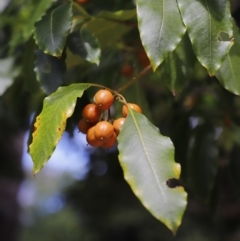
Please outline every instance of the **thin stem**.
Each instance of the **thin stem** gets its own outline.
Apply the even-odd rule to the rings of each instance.
[[[118,89],[117,93],[118,92],[119,93],[123,91],[133,84],[137,81],[143,76],[148,73],[151,69],[151,65],[149,65],[141,71],[138,75],[134,77],[122,87]]]
[[[73,1],[72,0],[72,4],[73,8],[74,8],[80,13],[81,13],[82,16],[85,16],[91,18],[91,15],[90,15],[77,3]]]
[[[92,86],[100,88],[109,90],[111,92],[115,95],[117,96],[118,94],[118,92],[103,85],[98,84],[94,83],[87,83],[90,84]]]

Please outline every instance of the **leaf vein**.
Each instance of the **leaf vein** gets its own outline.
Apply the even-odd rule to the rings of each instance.
[[[55,43],[53,35],[53,16],[56,10],[57,9],[54,9],[51,14],[50,21],[50,34],[52,43],[55,48]]]
[[[157,175],[151,163],[151,158],[150,160],[149,154],[143,140],[141,133],[136,120],[134,115],[132,113],[132,117],[134,121],[135,125],[137,129],[137,131],[139,135],[144,151],[146,154],[147,159],[149,163],[149,165],[154,175],[154,179],[155,178],[158,185],[158,187],[160,191],[161,192],[165,202],[166,200],[166,198],[163,190],[162,189],[161,184],[160,184],[158,179],[157,176]],[[130,109],[131,113],[133,112]]]
[[[209,26],[210,30],[209,28],[209,39],[210,53],[210,60],[212,64],[212,41],[211,36],[212,28],[212,24],[210,10],[208,5],[207,0],[205,0],[205,1],[207,8],[208,12],[209,22],[210,23]]]
[[[160,29],[160,31],[158,39],[158,47],[160,47],[160,42],[162,37],[162,33],[164,22],[164,0],[162,2],[162,21]]]

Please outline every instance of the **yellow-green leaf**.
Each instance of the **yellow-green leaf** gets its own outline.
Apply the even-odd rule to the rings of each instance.
[[[135,194],[146,208],[159,220],[165,224],[174,234],[181,223],[182,217],[186,207],[187,201],[186,203],[187,194],[182,187],[169,188],[166,182],[170,179],[178,179],[181,171],[180,165],[174,162],[174,148],[170,138],[162,136],[157,128],[149,122],[145,116],[129,109],[129,113],[118,137],[119,147],[119,160],[124,172],[124,176]]]
[[[92,85],[83,83],[81,84],[73,84],[69,86],[63,87],[59,87],[56,92],[52,94],[44,99],[42,112],[37,117],[34,126],[34,131],[32,135],[32,142],[29,147],[30,153],[34,164],[33,171],[35,173],[39,172],[50,158],[66,127],[66,121],[72,114],[74,110],[76,103],[77,98],[80,98],[85,90],[87,89]]]

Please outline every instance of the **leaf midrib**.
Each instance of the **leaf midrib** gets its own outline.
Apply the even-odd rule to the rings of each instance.
[[[53,35],[53,17],[54,13],[56,10],[55,8],[51,14],[50,21],[50,34],[52,43],[55,48],[55,43]]]
[[[209,26],[209,39],[210,53],[210,61],[212,64],[212,41],[211,36],[212,28],[212,24],[210,10],[208,5],[207,0],[205,0],[206,6],[208,11],[209,23],[210,23]]]
[[[68,93],[64,95],[64,97],[59,100],[57,104],[56,108],[54,108],[54,109],[51,113],[50,120],[49,118],[47,122],[50,122],[51,124],[53,117],[58,109],[59,106],[65,98],[69,93],[70,92],[72,91],[70,89]],[[47,127],[47,131],[45,128],[45,133],[48,132],[46,133],[52,132],[52,127],[49,126],[51,125],[47,125],[48,129]],[[31,147],[32,145],[32,144],[35,142],[32,142]],[[46,101],[45,103],[47,103]],[[46,129],[46,126],[45,127]]]
[[[154,175],[154,179],[155,178],[158,185],[158,187],[164,199],[165,202],[166,200],[166,198],[160,183],[159,184],[159,179],[158,181],[157,175],[151,163],[149,155],[144,144],[144,142],[139,128],[137,124],[137,122],[133,113],[132,110],[130,110],[133,120],[137,129],[137,131],[139,135],[144,151],[147,157],[148,162],[151,169]]]
[[[162,33],[164,22],[164,0],[162,2],[162,21],[161,25],[160,30],[158,41],[158,47],[160,47],[160,42],[162,37]]]

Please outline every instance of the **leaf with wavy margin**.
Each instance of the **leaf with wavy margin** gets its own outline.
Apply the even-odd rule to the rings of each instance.
[[[50,10],[42,18],[42,19],[35,24],[34,38],[36,43],[39,47],[44,53],[49,54],[53,56],[61,56],[65,43],[66,37],[70,31],[71,25],[72,12],[72,8],[71,3],[66,3],[56,8]]]
[[[29,14],[29,16],[26,20],[25,24],[23,27],[23,36],[26,41],[29,37],[30,37],[34,30],[34,26],[35,22],[39,21],[41,18],[46,12],[49,9],[53,2],[57,1],[55,0],[44,0],[38,1],[40,0],[36,0],[32,2],[31,10]]]
[[[230,40],[226,41],[220,41],[219,36],[221,32],[227,33],[231,38],[232,34],[232,27],[230,11],[230,6],[229,1],[223,0],[177,0],[184,24],[185,24],[188,33],[193,46],[193,49],[199,61],[208,71],[209,75],[214,75],[219,68],[226,57],[233,43]]]
[[[91,86],[91,84],[81,84],[73,84],[69,86],[63,87],[59,87],[57,91],[52,94],[44,99],[42,112],[37,117],[34,126],[34,131],[32,134],[33,141],[29,146],[30,154],[32,158],[34,164],[33,171],[35,174],[40,171],[50,158],[66,127],[66,121],[72,114],[74,110],[76,104],[76,100],[82,96],[83,92]]]
[[[167,56],[168,53],[173,51],[176,47],[185,32],[185,28],[182,22],[179,10],[177,5],[176,0],[152,0],[147,2],[144,0],[137,0],[137,14],[140,34],[142,43],[149,58],[152,66],[155,71],[156,69]]]
[[[152,215],[162,222],[175,234],[181,222],[182,217],[186,207],[187,201],[186,202],[187,195],[182,187],[169,188],[167,184],[168,179],[178,179],[181,171],[180,165],[174,162],[174,148],[170,138],[162,136],[157,128],[149,122],[145,116],[129,109],[129,113],[121,130],[118,138],[119,158],[120,163],[124,171],[124,176],[135,194],[146,208],[152,213]]]

